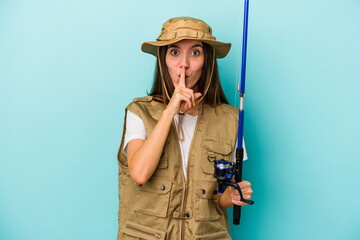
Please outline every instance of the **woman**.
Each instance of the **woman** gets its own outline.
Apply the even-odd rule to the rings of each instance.
[[[226,56],[230,49],[230,44],[217,41],[212,35],[212,29],[204,22],[198,19],[187,17],[171,18],[164,23],[160,35],[155,42],[144,42],[141,50],[157,57],[157,64],[154,85],[149,96],[135,99],[127,108],[122,141],[118,154],[119,166],[119,195],[120,199],[118,239],[230,239],[227,208],[234,204],[242,206],[247,205],[240,200],[239,193],[228,187],[223,194],[217,193],[217,182],[213,176],[214,168],[207,158],[232,161],[234,157],[234,147],[236,143],[238,110],[228,104],[220,83],[216,60]],[[242,190],[245,199],[250,199],[252,190],[248,181],[238,183]]]

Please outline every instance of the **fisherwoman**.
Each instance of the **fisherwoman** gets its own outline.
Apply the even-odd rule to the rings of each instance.
[[[176,17],[165,22],[156,41],[144,42],[141,48],[143,52],[154,55],[157,59],[153,86],[148,96],[136,98],[126,108],[123,136],[118,153],[119,173],[119,219],[118,239],[230,239],[227,209],[235,204],[241,206],[247,205],[240,201],[239,193],[229,186],[222,195],[217,190],[217,182],[213,175],[214,168],[207,159],[212,158],[234,161],[237,136],[238,109],[229,105],[221,86],[216,59],[226,57],[232,44],[218,41],[212,34],[212,28],[201,20],[189,17]],[[250,199],[252,192],[250,182],[243,181],[238,183],[245,199]]]

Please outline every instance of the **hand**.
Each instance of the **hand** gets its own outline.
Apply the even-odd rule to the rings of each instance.
[[[238,182],[238,184],[242,192],[244,199],[248,199],[249,200],[251,199],[251,195],[253,192],[251,188],[251,183],[247,181],[243,180],[242,182]],[[230,187],[232,203],[239,206],[244,206],[248,204],[240,201],[240,196],[239,191],[232,187]],[[231,182],[235,182],[234,178],[232,178]]]
[[[192,108],[195,101],[195,99],[199,98],[202,94],[199,92],[195,93],[192,89],[187,88],[185,84],[185,67],[181,65],[181,71],[179,83],[175,88],[174,92],[166,109],[170,111],[173,116],[179,112],[181,109],[182,111],[186,108]]]

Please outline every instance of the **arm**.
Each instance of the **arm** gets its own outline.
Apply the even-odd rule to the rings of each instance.
[[[154,129],[150,135],[146,140],[136,139],[130,141],[127,146],[128,165],[131,176],[136,183],[143,184],[147,182],[155,171],[159,162],[160,158],[174,115],[186,107],[192,108],[192,105],[196,98],[200,97],[202,93],[194,93],[192,89],[187,88],[185,85],[185,67],[182,67],[179,83],[176,87],[168,105],[167,105]]]
[[[173,115],[165,109],[162,114],[159,120],[154,129],[150,135],[146,140],[138,139],[131,140],[128,144],[127,149],[129,171],[134,181],[140,184],[144,184],[152,175],[156,169],[171,125]]]

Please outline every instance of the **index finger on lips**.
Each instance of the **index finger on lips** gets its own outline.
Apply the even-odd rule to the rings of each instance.
[[[179,83],[179,86],[184,87],[185,87],[185,68],[182,64],[181,69],[181,71]]]

